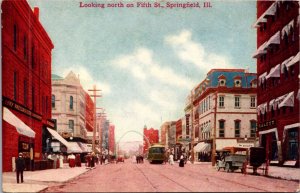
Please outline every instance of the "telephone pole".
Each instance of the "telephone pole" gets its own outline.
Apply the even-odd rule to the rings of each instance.
[[[97,117],[96,112],[97,109],[96,104],[96,98],[98,97],[102,97],[102,95],[97,95],[97,93],[95,92],[100,91],[102,90],[97,90],[96,85],[95,86],[94,84],[93,89],[89,89],[88,91],[93,91],[93,94],[89,96],[94,97],[94,125],[93,134],[92,147],[92,151],[95,152],[95,145],[96,135],[95,137],[96,131],[96,121]]]

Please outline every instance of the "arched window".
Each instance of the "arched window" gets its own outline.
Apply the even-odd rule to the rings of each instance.
[[[73,96],[70,96],[70,109],[73,110]]]

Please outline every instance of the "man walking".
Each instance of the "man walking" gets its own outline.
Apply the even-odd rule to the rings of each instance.
[[[18,182],[19,184],[19,177],[21,174],[21,183],[25,182],[23,180],[23,172],[25,168],[25,161],[23,157],[23,154],[21,153],[19,153],[19,157],[15,160],[16,166],[17,184]]]

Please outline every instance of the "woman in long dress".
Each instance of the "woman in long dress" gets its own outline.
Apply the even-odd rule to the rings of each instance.
[[[184,157],[185,156],[181,155],[179,163],[179,167],[184,167]]]
[[[174,158],[173,154],[170,154],[169,157],[170,164],[173,165],[174,163]]]

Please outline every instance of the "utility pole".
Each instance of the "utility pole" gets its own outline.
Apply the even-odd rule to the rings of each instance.
[[[218,93],[216,90],[215,95],[215,99],[214,114],[214,124],[213,133],[212,148],[212,152],[211,156],[212,166],[215,166],[216,160],[215,161],[216,147],[216,123],[217,109],[217,105]]]
[[[193,101],[194,100],[193,93],[193,88],[191,91],[191,98],[190,96],[191,102],[191,125],[190,123],[191,127],[191,136],[192,140],[191,143],[192,153],[191,160],[192,158],[192,163],[194,163],[195,156],[194,155],[194,140],[195,136],[194,127],[193,129],[194,123],[193,125],[194,121],[193,108],[194,108]]]
[[[92,147],[92,151],[95,152],[95,143],[96,135],[95,137],[96,131],[96,117],[97,119],[96,112],[97,109],[96,104],[96,98],[98,97],[102,97],[102,95],[97,95],[97,93],[95,92],[100,91],[102,90],[97,90],[96,88],[96,84],[95,86],[94,84],[93,89],[89,89],[88,91],[93,91],[93,94],[89,96],[94,97],[94,125],[93,134]]]

